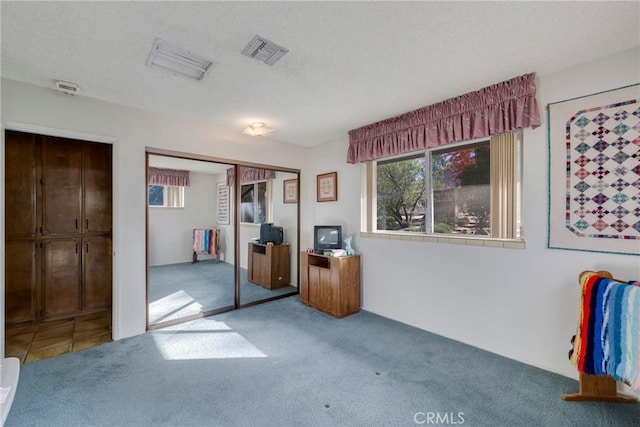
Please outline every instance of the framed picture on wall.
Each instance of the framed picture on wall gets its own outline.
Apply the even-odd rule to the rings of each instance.
[[[328,173],[317,175],[317,202],[337,201],[338,196],[337,191],[337,171]]]
[[[229,188],[226,184],[221,182],[217,184],[217,198],[218,202],[217,207],[217,220],[218,224],[226,225],[230,224],[229,206]]]
[[[292,179],[288,180],[283,180],[283,203],[298,203],[298,192],[297,179]]]

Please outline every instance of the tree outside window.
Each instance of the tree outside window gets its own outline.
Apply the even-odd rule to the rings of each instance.
[[[479,235],[490,235],[491,190],[490,185],[490,141],[483,141],[478,143],[441,150],[433,150],[417,156],[378,162],[376,168],[377,190],[377,230]]]
[[[425,208],[426,204],[425,175],[425,156],[377,163],[377,229],[382,230],[425,231]]]
[[[433,231],[437,233],[481,235],[490,235],[491,190],[490,185],[490,146],[488,141],[470,146],[431,152],[432,188],[433,212]]]

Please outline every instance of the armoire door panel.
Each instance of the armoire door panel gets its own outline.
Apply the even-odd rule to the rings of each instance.
[[[103,237],[83,238],[83,245],[84,299],[83,310],[109,309],[112,304],[112,243],[110,238]]]
[[[13,324],[76,316],[82,312],[111,308],[112,302],[112,145],[10,131],[5,131],[5,200],[6,234],[5,269],[6,323]]]
[[[44,317],[46,318],[75,313],[81,311],[81,243],[81,239],[45,240],[43,247],[43,258],[44,262],[43,269],[43,295]]]
[[[43,235],[80,233],[81,221],[81,193],[82,143],[75,141],[61,138],[47,137],[44,143],[42,152],[43,186]]]
[[[36,320],[36,303],[35,299],[36,281],[36,243],[32,240],[18,240],[14,241],[7,241],[5,245],[5,324],[14,324]]]
[[[5,232],[7,237],[34,236],[37,231],[36,218],[36,135],[11,131],[6,131],[5,136],[5,189],[9,189],[5,193]]]
[[[112,228],[112,147],[110,144],[94,143],[85,143],[83,147],[83,192],[84,208],[83,233],[110,233]]]

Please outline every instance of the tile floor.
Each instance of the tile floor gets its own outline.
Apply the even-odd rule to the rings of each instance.
[[[5,331],[5,357],[16,357],[20,359],[22,364],[57,356],[69,352],[77,351],[112,341],[111,334],[111,311],[84,315],[73,318],[17,327],[8,327]]]

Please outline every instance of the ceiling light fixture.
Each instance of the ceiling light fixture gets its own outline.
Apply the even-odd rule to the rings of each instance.
[[[208,59],[201,56],[175,46],[161,39],[157,38],[149,55],[147,62],[148,66],[160,69],[178,76],[185,77],[192,80],[198,81],[202,80],[205,76],[216,64],[215,60]]]
[[[266,128],[264,122],[253,122],[243,130],[242,134],[243,133],[248,135],[262,137],[267,136],[275,132],[275,129]]]

